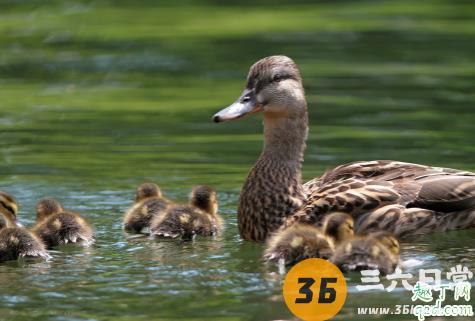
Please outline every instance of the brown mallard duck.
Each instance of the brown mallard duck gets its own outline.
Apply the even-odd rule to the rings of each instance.
[[[180,238],[186,240],[192,239],[195,235],[210,236],[218,234],[222,229],[223,225],[223,221],[221,217],[218,213],[218,206],[216,193],[211,187],[202,185],[193,188],[190,198],[190,203],[186,205],[176,204],[169,206],[164,214],[157,216],[152,220],[151,225],[150,232],[152,236],[166,237],[171,238]]]
[[[384,275],[393,273],[399,262],[400,247],[398,241],[393,234],[385,231],[380,231],[364,236],[358,236],[347,241],[338,246],[330,260],[344,272],[377,269]]]
[[[62,205],[56,199],[44,199],[39,201],[36,207],[37,217],[36,225],[31,229],[46,245],[49,248],[59,245],[74,243],[86,247],[92,245],[94,242],[94,231],[90,225],[80,214],[64,209]]]
[[[159,186],[153,183],[144,183],[137,187],[135,201],[134,205],[128,210],[123,219],[123,228],[126,232],[135,233],[149,233],[150,225],[153,218],[164,213],[166,208],[172,203],[163,196],[159,187]]]
[[[27,257],[36,257],[46,259],[50,258],[50,256],[46,250],[42,241],[35,235],[26,229],[18,226],[15,223],[17,209],[18,207],[16,202],[11,196],[4,192],[0,192],[0,262]]]
[[[264,148],[259,158],[247,177],[241,192],[237,214],[240,233],[245,240],[263,241],[275,230],[298,222],[318,224],[326,214],[336,211],[345,212],[353,216],[358,226],[368,225],[380,230],[388,225],[384,215],[368,215],[388,205],[400,205],[399,212],[392,224],[397,225],[402,220],[407,220],[405,230],[430,232],[455,228],[466,228],[474,226],[475,196],[475,173],[459,170],[421,165],[388,160],[362,161],[339,166],[304,184],[301,181],[301,168],[308,130],[307,105],[299,69],[292,59],[284,56],[272,56],[261,59],[251,67],[247,79],[246,87],[236,102],[214,115],[214,122],[223,122],[260,112],[264,114]],[[445,225],[435,224],[436,219],[416,219],[409,223],[407,216],[419,211],[429,213],[432,218],[441,216],[445,217]],[[457,224],[452,224],[450,218],[457,217]]]
[[[312,225],[301,223],[294,224],[285,229],[277,231],[267,241],[267,246],[263,256],[264,261],[277,262],[281,262],[286,266],[291,265],[308,258],[318,258],[329,259],[333,254],[335,249],[340,243],[353,237],[353,219],[347,214],[338,212],[327,215],[324,220],[321,229]]]

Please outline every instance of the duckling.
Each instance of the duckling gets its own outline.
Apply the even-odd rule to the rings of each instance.
[[[341,212],[335,212],[326,216],[323,220],[322,227],[325,234],[332,238],[334,244],[337,245],[341,244],[342,242],[353,238],[354,234],[354,220],[349,214]]]
[[[367,236],[358,236],[338,246],[330,260],[344,272],[351,271],[358,271],[370,269],[377,269],[384,275],[393,273],[399,261],[399,243],[392,233],[384,231],[369,233]]]
[[[5,192],[1,191],[0,192],[0,214],[4,214],[3,218],[8,221],[11,225],[17,225],[17,217],[16,217],[18,209],[17,203],[13,197]]]
[[[320,229],[312,225],[300,223],[297,223],[277,233],[276,233],[269,238],[267,242],[267,247],[262,258],[266,261],[281,262],[286,266],[294,265],[300,261],[309,258],[318,258],[329,259],[332,255],[334,251],[334,245],[331,239],[324,235]]]
[[[87,221],[78,214],[64,209],[62,205],[55,199],[43,199],[36,205],[37,218],[37,222],[32,231],[41,238],[48,248],[63,244],[74,243],[87,247],[94,243],[94,233],[92,228]]]
[[[329,259],[334,253],[335,246],[348,239],[353,237],[353,220],[351,216],[345,213],[336,212],[328,215],[324,218],[320,228],[312,225],[301,223],[297,223],[275,234],[268,240],[266,249],[263,256],[264,261],[273,261],[282,262],[287,266],[292,265],[304,259],[311,258],[318,258]]]
[[[187,205],[173,205],[169,207],[164,215],[157,216],[152,220],[151,227],[151,235],[172,238],[180,238],[186,240],[192,239],[195,235],[208,236],[216,235],[221,232],[223,225],[223,221],[221,217],[218,213],[218,209],[217,196],[215,190],[208,186],[201,185],[194,188],[190,196],[190,203]]]
[[[0,192],[0,262],[11,260],[15,260],[24,257],[39,257],[45,259],[51,258],[47,252],[43,243],[38,237],[26,229],[17,226],[12,218],[16,218],[17,205],[13,197],[3,192]]]
[[[15,227],[5,227],[0,230],[0,262],[12,260],[25,257],[37,257],[45,259],[49,259],[50,257],[42,241],[36,236],[25,228]]]
[[[150,223],[154,217],[164,213],[166,208],[172,203],[163,196],[159,187],[153,183],[144,183],[137,187],[135,201],[133,206],[128,210],[123,219],[123,228],[126,232],[137,233],[148,233],[150,228]]]

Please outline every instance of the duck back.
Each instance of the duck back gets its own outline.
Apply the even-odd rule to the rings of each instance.
[[[157,216],[163,214],[170,203],[167,199],[157,197],[155,198],[151,198],[135,204],[126,214],[123,221],[123,227],[126,232],[137,233],[142,233],[149,229],[152,219]]]
[[[3,228],[0,232],[0,261],[17,260],[15,259],[26,257],[39,257],[45,259],[49,258],[50,256],[47,252],[43,243],[37,236],[23,228],[12,227],[10,228]]]
[[[64,212],[52,215],[37,224],[33,230],[43,241],[49,249],[50,248],[59,245],[71,243],[76,243],[83,246],[88,246],[94,243],[94,232],[88,223],[81,217],[78,214],[69,212]]]

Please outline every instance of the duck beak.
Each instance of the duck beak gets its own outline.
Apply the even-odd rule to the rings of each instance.
[[[222,122],[238,119],[247,115],[255,113],[261,111],[261,105],[257,101],[255,93],[253,89],[245,89],[241,95],[233,104],[226,108],[220,111],[213,116],[213,121],[217,123]]]

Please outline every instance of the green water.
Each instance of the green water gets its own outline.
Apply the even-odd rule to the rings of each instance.
[[[304,179],[314,178],[328,168],[349,161],[371,159],[395,159],[475,171],[475,4],[471,1],[237,1],[170,1],[0,1],[0,189],[12,193],[19,200],[21,221],[27,225],[33,223],[35,201],[44,196],[57,197],[69,208],[78,210],[93,223],[97,231],[97,245],[87,250],[67,246],[55,249],[52,261],[7,262],[0,265],[0,320],[267,320],[292,318],[281,298],[281,278],[276,267],[267,267],[259,261],[263,246],[239,240],[236,221],[236,206],[240,186],[262,147],[260,116],[233,123],[213,124],[210,116],[236,98],[241,91],[248,68],[256,59],[273,54],[286,54],[295,59],[302,69],[309,105],[311,126],[304,168]],[[226,233],[217,240],[199,239],[193,244],[130,238],[121,231],[121,216],[132,203],[134,188],[144,180],[157,182],[169,197],[184,201],[193,185],[206,183],[218,189],[221,212],[226,221]],[[475,270],[474,230],[434,235],[403,243],[403,260],[418,259],[421,265],[403,269],[416,275],[420,267],[446,269],[460,262]],[[340,319],[372,319],[357,315],[356,307],[389,306],[410,303],[410,294],[399,287],[391,293],[358,292],[359,275],[348,276],[349,294]]]

